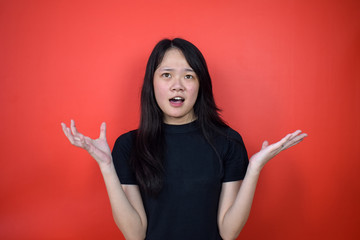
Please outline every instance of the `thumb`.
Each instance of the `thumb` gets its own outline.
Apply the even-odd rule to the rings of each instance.
[[[100,127],[100,134],[99,138],[102,139],[106,139],[106,124],[107,123],[103,122]]]
[[[262,149],[266,148],[269,144],[268,141],[265,140],[262,145]]]

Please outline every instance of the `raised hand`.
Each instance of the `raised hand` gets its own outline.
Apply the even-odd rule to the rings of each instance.
[[[252,156],[249,161],[252,166],[255,167],[256,170],[260,171],[267,162],[281,152],[297,144],[303,140],[307,135],[306,133],[301,133],[301,130],[298,130],[294,132],[285,136],[284,138],[277,142],[270,145],[267,141],[263,142],[261,150],[257,153]]]
[[[61,123],[62,128],[66,136],[72,145],[85,149],[98,163],[100,165],[109,165],[112,161],[111,151],[107,142],[106,137],[106,124],[107,123],[103,122],[100,127],[100,134],[99,138],[95,139],[91,139],[90,137],[85,136],[77,131],[74,120],[71,120],[70,127],[71,128],[67,127],[65,123]]]

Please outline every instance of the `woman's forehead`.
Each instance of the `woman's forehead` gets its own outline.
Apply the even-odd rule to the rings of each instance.
[[[179,69],[179,68],[188,70],[193,71],[193,70],[188,63],[184,55],[179,49],[175,48],[171,48],[165,52],[164,56],[158,67],[158,69],[165,70],[165,69],[170,70],[175,69]]]

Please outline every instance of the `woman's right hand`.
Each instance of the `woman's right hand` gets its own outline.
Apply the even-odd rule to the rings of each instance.
[[[65,123],[61,123],[62,128],[66,136],[69,140],[72,145],[85,149],[98,163],[101,167],[110,165],[112,162],[112,158],[111,151],[107,142],[106,137],[106,124],[107,123],[103,122],[100,127],[100,135],[98,139],[92,139],[89,137],[85,136],[77,131],[74,120],[71,120],[70,129]]]

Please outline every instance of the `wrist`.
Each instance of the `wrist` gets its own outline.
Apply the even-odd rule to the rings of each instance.
[[[99,163],[99,167],[102,173],[102,174],[106,174],[112,172],[115,168],[112,161],[108,163]]]
[[[259,175],[263,167],[264,166],[260,166],[257,164],[252,163],[254,162],[249,162],[248,169],[247,167],[247,172],[249,172],[251,174],[255,175]]]

